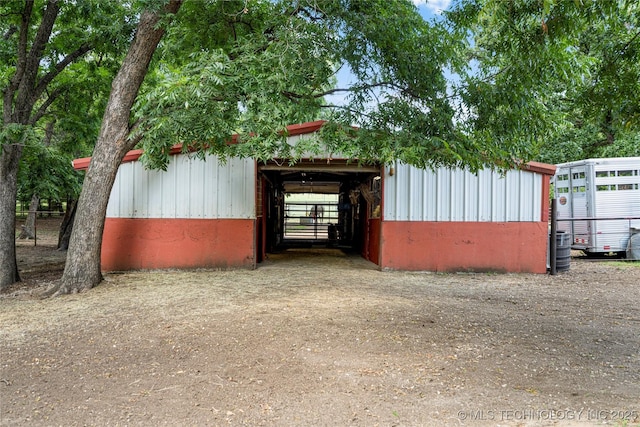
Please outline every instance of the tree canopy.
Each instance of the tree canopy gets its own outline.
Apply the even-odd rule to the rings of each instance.
[[[490,139],[501,146],[527,144],[530,157],[552,163],[585,158],[640,155],[638,142],[640,97],[640,7],[637,2],[628,0],[598,1],[469,0],[460,2],[447,16],[452,28],[465,43],[461,84],[456,88],[475,139]]]
[[[146,159],[152,167],[165,167],[170,145],[180,142],[202,152],[253,157],[264,160],[274,157],[295,159],[302,153],[327,148],[358,160],[389,162],[396,159],[419,166],[466,165],[477,168],[490,161],[489,157],[478,159],[476,144],[456,131],[453,121],[454,111],[448,100],[447,82],[443,71],[455,54],[450,34],[444,27],[424,21],[412,3],[403,0],[373,1],[328,0],[321,2],[263,1],[186,2],[179,15],[179,21],[169,30],[161,48],[161,61],[138,101],[135,110]],[[332,124],[321,131],[321,140],[298,146],[295,152],[285,142],[283,131],[288,124],[312,120],[326,118]],[[336,74],[340,66],[348,69],[354,78],[354,84],[336,88]],[[239,144],[227,145],[231,134],[239,134]],[[189,55],[184,55],[189,46],[199,46]],[[344,101],[340,103],[332,101],[338,93]],[[352,132],[352,126],[358,126],[359,132]]]

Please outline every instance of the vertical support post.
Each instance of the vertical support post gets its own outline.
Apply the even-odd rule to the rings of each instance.
[[[557,274],[557,222],[557,201],[555,198],[551,200],[551,218],[550,241],[550,274],[553,275]]]
[[[318,205],[316,204],[314,204],[312,210],[313,208],[313,215],[314,235],[314,239],[317,239],[318,237]]]

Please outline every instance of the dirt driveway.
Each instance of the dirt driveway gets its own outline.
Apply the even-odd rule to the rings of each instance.
[[[0,425],[19,426],[295,425],[413,426],[428,425],[640,425],[640,266],[573,260],[570,271],[553,277],[546,275],[439,274],[378,271],[365,260],[333,250],[311,252],[300,250],[276,256],[254,271],[205,271],[110,274],[100,287],[88,293],[39,301],[28,292],[42,288],[62,267],[50,248],[47,268],[22,265],[27,284],[0,295]],[[30,246],[19,247],[23,262],[30,259]]]

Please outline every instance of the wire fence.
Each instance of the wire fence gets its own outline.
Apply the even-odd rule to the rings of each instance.
[[[15,238],[17,239],[19,238],[27,240],[33,240],[35,246],[37,246],[38,238],[38,220],[44,218],[59,217],[63,217],[65,214],[65,212],[61,212],[57,210],[37,210],[35,211],[27,211],[24,215],[20,215],[18,211],[16,215],[17,219],[23,219],[26,221],[29,213],[35,214],[34,219],[34,223],[33,230],[25,230],[26,226],[25,224],[21,225],[21,233]],[[19,237],[23,235],[26,237]]]
[[[50,217],[55,216],[64,216],[66,209],[66,202],[62,203],[43,203],[35,212],[40,216],[46,216]],[[30,204],[28,203],[18,201],[16,204],[16,217],[22,219],[27,217],[30,212]]]

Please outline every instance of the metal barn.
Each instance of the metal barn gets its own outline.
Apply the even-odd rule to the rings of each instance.
[[[102,266],[105,271],[140,269],[186,268],[253,268],[272,252],[296,246],[319,247],[329,246],[359,253],[383,269],[445,271],[545,272],[548,236],[549,181],[556,167],[533,162],[503,175],[487,170],[475,174],[459,169],[422,170],[403,164],[361,166],[333,155],[330,160],[303,160],[292,166],[276,160],[262,164],[250,159],[231,159],[222,164],[212,155],[203,160],[176,149],[166,172],[145,170],[139,161],[140,151],[130,152],[120,167],[108,205],[102,249]],[[324,123],[320,121],[289,126],[288,137],[291,145],[301,138],[311,137]],[[88,169],[90,157],[74,161],[75,169]]]

